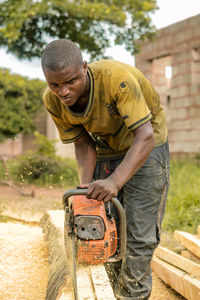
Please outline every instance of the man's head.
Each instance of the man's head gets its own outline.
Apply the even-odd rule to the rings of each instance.
[[[47,45],[42,56],[41,62],[43,71],[48,84],[51,91],[67,106],[71,106],[75,104],[79,98],[84,96],[88,91],[87,63],[83,61],[82,54],[80,50],[75,43],[69,40],[65,39],[60,39],[52,42]]]
[[[65,68],[67,68],[73,65],[81,66],[83,61],[82,54],[80,50],[77,46],[76,44],[69,40],[65,39],[59,39],[51,42],[47,45],[43,53],[41,62],[43,70],[50,69],[48,70],[56,71],[61,70]]]

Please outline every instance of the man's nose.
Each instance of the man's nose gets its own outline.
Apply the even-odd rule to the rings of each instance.
[[[68,86],[66,85],[64,85],[60,87],[59,91],[59,95],[62,97],[68,96],[70,91]]]

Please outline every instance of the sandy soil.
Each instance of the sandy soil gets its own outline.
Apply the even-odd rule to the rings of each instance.
[[[0,297],[1,300],[41,300],[45,299],[46,289],[48,277],[48,270],[49,268],[47,259],[48,255],[47,248],[43,236],[42,229],[37,226],[32,226],[21,224],[16,224],[8,222],[10,223],[0,223],[0,280],[1,284]]]
[[[1,285],[0,300],[44,300],[48,277],[48,253],[41,229],[38,225],[40,219],[48,209],[62,209],[62,194],[67,189],[35,188],[35,197],[21,197],[18,192],[7,186],[0,186],[0,222],[0,256],[0,279]],[[158,277],[153,274],[153,291],[150,300],[180,300],[184,299],[163,283]],[[23,187],[23,191],[30,192],[30,187]]]

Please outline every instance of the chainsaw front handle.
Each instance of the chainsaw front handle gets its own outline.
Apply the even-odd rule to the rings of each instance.
[[[115,262],[119,261],[124,257],[126,250],[126,216],[125,211],[119,200],[115,197],[110,200],[116,209],[119,216],[119,227],[120,225],[119,232],[119,239],[120,243],[119,247],[118,252],[115,256],[108,259],[108,262]],[[63,204],[65,208],[66,212],[70,205],[69,204],[69,199],[71,196],[80,195],[84,195],[87,193],[87,189],[73,189],[66,191],[63,196]]]

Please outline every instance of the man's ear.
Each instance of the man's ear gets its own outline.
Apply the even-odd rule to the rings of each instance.
[[[83,61],[82,65],[83,67],[84,73],[88,72],[87,71],[87,61]]]

